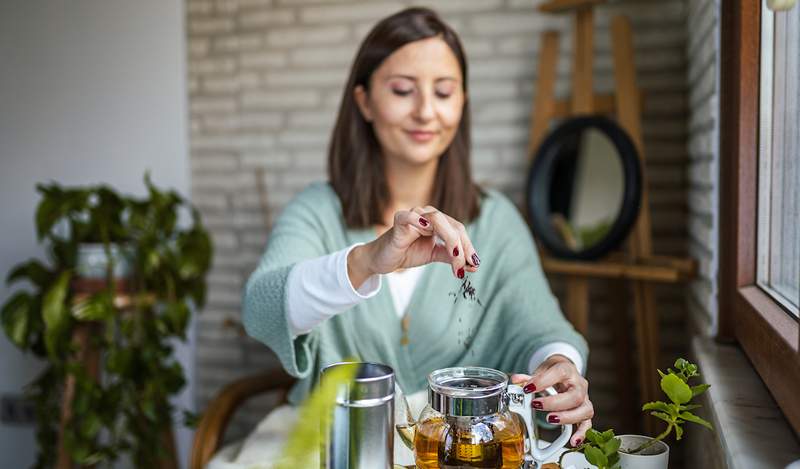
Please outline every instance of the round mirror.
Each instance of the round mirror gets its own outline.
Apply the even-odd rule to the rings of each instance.
[[[627,133],[614,122],[604,117],[588,116],[569,119],[560,124],[545,139],[537,151],[528,179],[526,191],[527,210],[534,234],[549,252],[556,257],[587,260],[600,257],[615,249],[624,240],[638,216],[641,194],[641,172],[639,159],[635,146]]]

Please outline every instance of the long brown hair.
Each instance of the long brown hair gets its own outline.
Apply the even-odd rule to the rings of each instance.
[[[465,97],[461,120],[453,140],[439,160],[432,203],[435,207],[454,218],[465,223],[475,218],[479,213],[480,188],[472,181],[470,163],[470,115],[467,91],[467,64],[461,43],[455,32],[432,10],[425,8],[409,8],[383,19],[371,31],[361,45],[354,61],[344,92],[336,123],[330,143],[328,167],[330,183],[340,199],[346,224],[352,228],[361,228],[383,223],[383,212],[389,202],[385,166],[378,142],[371,125],[362,115],[355,102],[354,91],[359,84],[369,91],[369,82],[372,74],[388,56],[401,47],[415,41],[437,36],[441,37],[454,53],[460,65],[463,78],[462,84]]]

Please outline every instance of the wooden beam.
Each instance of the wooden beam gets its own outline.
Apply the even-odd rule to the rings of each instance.
[[[593,105],[595,113],[600,114],[615,115],[617,112],[617,107],[616,98],[613,93],[601,94],[595,93],[593,97]],[[555,100],[551,118],[565,118],[572,115],[571,110],[572,97]],[[643,109],[644,103],[644,94],[638,89],[639,96],[638,100],[640,104],[640,113]]]
[[[547,129],[549,122],[553,115],[554,102],[554,93],[558,55],[559,33],[555,31],[545,31],[541,38],[542,44],[538,67],[538,75],[535,98],[532,100],[531,123],[527,150],[529,161],[533,161],[534,153]]]
[[[693,274],[682,269],[667,265],[632,264],[625,261],[583,261],[563,260],[542,256],[542,265],[545,272],[591,278],[613,278],[664,283],[679,283],[691,278]]]
[[[617,102],[617,121],[628,133],[637,149],[641,163],[643,186],[638,219],[630,240],[631,256],[633,260],[652,255],[652,234],[644,149],[638,88],[636,81],[636,76],[631,24],[629,19],[621,14],[612,19],[612,43],[614,74]],[[657,376],[652,375],[660,365],[659,319],[656,308],[653,285],[644,281],[634,281],[633,288],[636,319],[636,331],[639,349],[639,376],[642,401],[647,402],[656,400],[660,394]],[[643,421],[645,431],[649,434],[656,434],[658,427],[656,419],[648,416]]]
[[[586,337],[588,333],[589,313],[589,284],[587,278],[578,276],[570,276],[567,280],[567,286],[569,293],[567,298],[566,311],[569,320],[573,325],[577,331]]]
[[[562,13],[577,9],[586,8],[603,3],[606,0],[550,0],[540,5],[537,9],[541,12],[548,13]]]
[[[592,114],[594,110],[593,69],[593,54],[594,40],[593,9],[585,8],[577,11],[575,17],[575,44],[573,54],[573,71],[572,75],[573,85],[572,103],[571,110],[573,115]]]

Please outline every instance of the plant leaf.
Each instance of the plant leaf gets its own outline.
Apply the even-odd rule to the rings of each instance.
[[[597,445],[599,445],[603,443],[602,437],[601,433],[592,428],[590,428],[586,433],[586,438],[591,442]]]
[[[620,446],[621,442],[618,438],[612,438],[603,444],[602,449],[605,455],[608,457],[609,461],[611,460],[611,456],[616,454]]]
[[[39,288],[43,288],[50,277],[50,272],[41,262],[36,259],[32,259],[27,262],[20,265],[13,269],[9,274],[6,281],[9,285],[19,280],[26,278],[34,285]]]
[[[694,404],[690,404],[688,405],[680,405],[679,408],[680,411],[688,411],[703,407],[700,405]]]
[[[710,422],[707,421],[700,417],[693,414],[689,412],[683,412],[680,414],[680,418],[693,423],[699,424],[713,431],[713,427]]]
[[[46,293],[44,299],[42,307],[42,313],[45,325],[45,340],[48,353],[54,356],[56,352],[56,343],[65,326],[69,316],[68,311],[65,305],[65,301],[71,275],[70,271],[65,271],[60,274],[55,282]]]
[[[19,292],[10,298],[6,303],[0,313],[3,328],[6,334],[12,342],[18,347],[23,350],[27,348],[30,323],[30,319],[32,299],[31,295],[26,292]]]
[[[649,402],[643,405],[642,409],[643,411],[650,410],[657,410],[662,411],[668,413],[672,413],[672,409],[669,404],[661,401],[656,401],[654,402]]]
[[[676,433],[676,440],[681,440],[684,431],[683,429],[680,425],[676,424],[674,426]]]
[[[674,374],[668,374],[661,379],[661,387],[673,403],[680,404],[684,404],[690,401],[692,397],[692,391],[690,388],[681,378]]]
[[[711,386],[712,385],[706,384],[699,384],[701,385],[691,386],[692,396],[695,397],[703,393],[708,390]]]
[[[650,414],[669,423],[673,423],[674,419],[668,414],[662,412],[654,411]]]
[[[42,195],[42,199],[38,205],[35,216],[37,236],[40,241],[50,231],[53,226],[63,214],[65,209],[65,205],[62,198],[63,192],[56,184],[48,186],[40,185],[36,187]]]
[[[101,321],[109,318],[115,313],[112,296],[109,291],[102,291],[88,297],[75,302],[71,309],[72,316],[81,321]]]
[[[593,446],[589,446],[584,450],[584,454],[588,462],[600,468],[606,468],[608,465],[608,459],[606,455],[599,449]]]
[[[320,382],[317,388],[300,408],[298,420],[290,433],[282,456],[277,462],[273,469],[291,469],[311,467],[310,457],[320,448],[321,436],[320,428],[327,423],[319,420],[332,414],[335,404],[336,396],[339,390],[340,386],[353,380],[358,367],[339,367],[327,372],[325,379]]]
[[[168,305],[166,311],[166,318],[169,324],[171,331],[183,339],[185,339],[185,330],[190,314],[189,309],[185,302],[173,302]]]

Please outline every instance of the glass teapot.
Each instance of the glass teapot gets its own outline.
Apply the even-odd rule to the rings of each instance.
[[[397,422],[397,429],[402,441],[413,450],[417,469],[461,469],[472,468],[499,469],[538,468],[543,461],[553,456],[566,444],[572,433],[572,425],[563,425],[560,436],[548,446],[540,448],[537,441],[534,423],[534,411],[531,407],[532,394],[525,394],[520,386],[508,384],[509,378],[505,373],[490,368],[476,367],[457,367],[437,370],[429,375],[428,404],[415,422],[409,414],[406,422]],[[552,395],[557,392],[549,387],[545,392]]]

